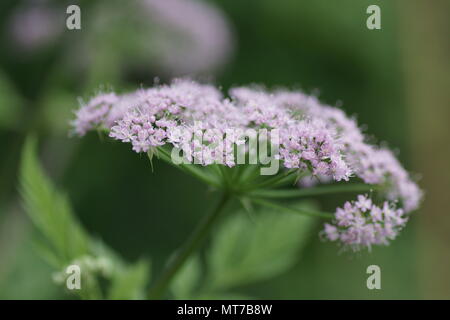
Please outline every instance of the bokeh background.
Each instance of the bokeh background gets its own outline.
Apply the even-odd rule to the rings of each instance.
[[[131,262],[144,255],[152,258],[153,274],[158,274],[167,258],[186,238],[213,198],[203,184],[161,162],[156,162],[153,174],[146,159],[129,151],[129,146],[100,140],[93,133],[81,139],[69,136],[69,122],[78,103],[77,98],[87,99],[100,89],[123,91],[187,75],[197,79],[214,82],[225,90],[234,85],[257,83],[272,88],[283,86],[300,89],[319,96],[323,102],[341,107],[368,127],[367,132],[397,151],[403,164],[418,177],[426,198],[420,211],[416,212],[401,236],[388,247],[374,248],[371,253],[341,254],[334,244],[320,242],[318,235],[319,225],[308,239],[293,268],[275,278],[238,289],[243,293],[256,298],[294,299],[395,299],[450,298],[450,208],[448,197],[450,190],[450,109],[450,37],[450,2],[443,0],[339,0],[210,0],[61,1],[1,0],[0,9],[0,299],[63,299],[71,297],[52,282],[50,268],[33,249],[33,240],[37,233],[22,208],[17,188],[20,153],[25,137],[31,132],[37,133],[40,141],[40,155],[47,172],[61,189],[69,195],[75,211],[85,227]],[[372,264],[380,265],[382,272],[382,290],[368,290],[366,286],[366,267]],[[81,30],[67,30],[65,23],[67,5],[75,3],[81,7]],[[382,30],[366,29],[366,9],[371,3],[381,6]],[[321,206],[330,210],[343,201],[341,197],[318,199]]]

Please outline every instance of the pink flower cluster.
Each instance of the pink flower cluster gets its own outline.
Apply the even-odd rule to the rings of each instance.
[[[335,129],[328,126],[324,120],[309,117],[293,118],[290,111],[277,105],[262,95],[255,94],[255,99],[241,100],[237,93],[244,89],[236,89],[231,92],[233,99],[224,99],[221,93],[214,87],[200,84],[187,80],[176,80],[171,85],[138,90],[134,93],[118,97],[114,94],[102,94],[94,98],[76,112],[75,131],[82,136],[87,130],[100,126],[110,130],[110,137],[132,144],[133,150],[137,152],[146,152],[150,149],[169,143],[184,150],[194,150],[194,152],[185,152],[188,158],[201,159],[200,164],[208,165],[233,152],[233,146],[244,143],[243,137],[246,129],[278,129],[280,133],[280,143],[279,158],[286,168],[297,168],[305,171],[310,170],[313,175],[331,176],[335,181],[348,180],[352,172],[349,165],[344,161],[343,146]],[[199,131],[206,140],[198,146],[198,141],[187,140],[179,136],[180,128],[195,135]],[[234,157],[227,157],[226,165],[235,166]],[[240,129],[242,134],[227,134],[230,129]],[[226,135],[225,145],[218,142]]]
[[[323,233],[326,239],[332,241],[340,241],[346,246],[356,250],[366,247],[370,249],[372,245],[388,245],[390,240],[394,240],[401,229],[405,226],[407,219],[404,210],[396,207],[388,202],[384,202],[383,207],[380,207],[372,203],[371,199],[364,195],[359,195],[357,201],[346,202],[343,208],[338,208],[336,212],[334,224],[326,224]]]
[[[423,194],[415,182],[411,180],[409,175],[390,150],[367,143],[366,138],[357,124],[355,119],[348,117],[341,109],[324,105],[315,97],[306,95],[300,92],[284,91],[279,91],[269,94],[261,89],[240,88],[233,91],[241,100],[252,101],[260,100],[270,101],[279,108],[289,110],[292,118],[309,117],[313,119],[322,119],[326,124],[328,129],[335,131],[341,145],[339,149],[344,155],[345,162],[351,169],[354,175],[363,180],[365,183],[384,186],[387,198],[392,201],[399,200],[407,212],[417,209]],[[329,180],[326,175],[317,174],[320,180]],[[310,184],[310,180],[306,180],[305,184]]]
[[[116,104],[119,100],[117,96],[113,93],[108,93],[106,94],[100,94],[92,99],[86,104],[81,108],[75,112],[76,117],[72,124],[75,129],[75,131],[78,135],[82,136],[86,134],[86,132],[97,126],[101,125],[105,125],[109,126],[116,120],[112,118],[111,111],[112,106]]]
[[[318,119],[314,119],[307,121],[298,121],[298,123],[281,131],[279,156],[284,162],[285,168],[298,168],[304,171],[310,171],[313,176],[326,176],[331,177],[337,181],[344,180],[348,181],[352,171],[345,161],[342,154],[343,146],[340,142],[333,128],[327,128],[326,123]]]
[[[326,225],[327,239],[340,241],[354,247],[361,247],[384,243],[393,238],[405,221],[403,215],[417,208],[422,197],[422,192],[390,151],[370,144],[353,118],[349,118],[342,110],[321,104],[318,99],[299,92],[285,91],[268,92],[262,88],[240,87],[231,89],[227,99],[213,86],[200,84],[191,80],[179,79],[168,85],[163,85],[123,95],[101,94],[82,106],[76,113],[76,118],[73,124],[76,132],[81,135],[92,129],[100,127],[109,131],[110,137],[131,144],[135,152],[146,152],[162,145],[174,146],[184,151],[184,157],[193,162],[205,165],[219,162],[231,167],[235,165],[233,154],[234,147],[245,143],[245,137],[236,133],[236,129],[244,133],[246,129],[267,130],[279,130],[279,148],[277,157],[286,169],[297,169],[310,175],[303,185],[312,185],[311,176],[322,182],[348,180],[353,177],[371,185],[377,185],[386,198],[403,209],[392,209],[392,205],[385,203],[383,209],[371,204],[368,208],[360,206],[371,201],[361,195],[356,203],[348,203],[336,212],[335,226]],[[346,211],[346,217],[352,217],[350,224],[344,224],[342,209]],[[203,140],[185,138],[186,131],[191,137],[201,133]],[[225,137],[226,144],[218,143]],[[392,222],[393,217],[398,218],[397,223]],[[234,129],[234,134],[229,134],[229,129]]]

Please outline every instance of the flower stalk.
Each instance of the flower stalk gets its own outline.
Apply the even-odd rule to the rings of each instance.
[[[256,190],[251,192],[250,196],[261,198],[293,198],[308,197],[324,195],[329,194],[334,194],[346,192],[360,192],[362,193],[376,191],[376,186],[364,184],[343,184],[341,185],[333,185],[313,187],[309,188],[295,189],[274,189]]]
[[[257,204],[258,204],[274,209],[281,211],[309,216],[319,218],[332,219],[334,215],[330,213],[317,211],[314,210],[293,208],[288,206],[282,205],[275,202],[259,198],[251,198],[251,201]]]
[[[207,237],[211,229],[225,208],[230,199],[230,195],[228,193],[224,193],[215,209],[208,215],[204,217],[189,238],[172,259],[170,259],[167,266],[160,277],[150,291],[149,295],[149,299],[158,299],[162,298],[167,288],[177,273],[187,260],[191,254],[195,252]]]

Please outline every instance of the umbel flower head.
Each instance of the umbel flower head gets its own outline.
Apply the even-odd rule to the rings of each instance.
[[[205,166],[218,163],[231,167],[236,166],[235,149],[246,142],[245,133],[248,129],[274,131],[279,132],[278,151],[274,156],[286,170],[295,170],[304,176],[326,182],[358,179],[376,188],[385,199],[380,206],[373,204],[371,199],[361,194],[356,202],[351,201],[336,210],[334,222],[325,225],[325,238],[332,241],[339,241],[349,248],[358,249],[376,244],[386,244],[396,236],[407,220],[407,214],[418,207],[422,195],[421,191],[395,157],[388,149],[369,144],[354,119],[347,117],[342,110],[321,104],[317,98],[296,91],[282,91],[268,92],[262,88],[248,87],[232,88],[226,98],[216,87],[178,78],[169,85],[161,85],[122,95],[111,93],[101,93],[80,107],[73,122],[74,131],[81,136],[90,130],[99,129],[106,130],[111,138],[130,144],[135,152],[152,152],[163,146],[180,148],[188,161]],[[195,139],[195,135],[201,133],[202,140]]]

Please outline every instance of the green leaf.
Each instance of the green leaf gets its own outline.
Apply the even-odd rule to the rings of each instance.
[[[275,277],[289,269],[295,263],[299,256],[300,250],[308,238],[310,231],[316,220],[313,218],[265,210],[255,215],[255,221],[250,220],[241,212],[229,217],[221,226],[214,238],[208,252],[207,261],[209,269],[208,280],[206,284],[206,292],[224,291],[237,286],[245,285]],[[297,205],[297,207],[305,207],[305,205]]]
[[[27,213],[41,234],[43,241],[39,241],[35,247],[47,261],[51,265],[58,271],[60,275],[65,276],[65,268],[70,264],[76,263],[82,268],[82,272],[84,284],[81,289],[76,292],[83,298],[102,298],[102,293],[99,283],[100,276],[110,280],[111,285],[108,292],[111,299],[140,299],[144,297],[145,286],[148,282],[149,262],[144,260],[132,265],[125,263],[118,255],[99,240],[91,237],[83,228],[72,211],[68,199],[61,192],[57,190],[46,176],[39,163],[36,154],[36,139],[28,138],[25,144],[22,156],[20,179],[21,192]]]
[[[54,265],[56,256],[60,267],[63,267],[79,256],[88,254],[89,250],[89,238],[80,224],[73,214],[70,206],[67,197],[56,189],[45,175],[38,161],[36,154],[36,140],[33,138],[28,138],[25,144],[22,156],[20,175],[20,189],[26,211],[36,226],[42,233],[47,243],[52,249],[54,253],[50,263]]]
[[[143,299],[145,294],[145,287],[149,280],[150,262],[145,260],[142,260],[134,264],[127,266],[116,271],[113,277],[111,285],[109,292],[109,299]]]
[[[171,290],[173,294],[176,299],[194,299],[195,297],[196,289],[199,283],[201,276],[201,268],[200,261],[198,256],[194,256],[188,260],[172,281],[171,286]]]

